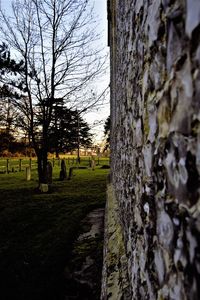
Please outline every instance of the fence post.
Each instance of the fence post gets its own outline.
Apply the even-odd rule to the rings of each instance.
[[[6,168],[6,172],[9,173],[9,159],[7,159]]]
[[[22,169],[22,159],[19,159],[19,170],[21,173]]]
[[[29,163],[30,171],[31,169],[32,163],[32,159],[30,157]]]

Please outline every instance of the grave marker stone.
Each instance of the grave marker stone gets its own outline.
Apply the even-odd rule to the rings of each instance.
[[[62,159],[61,164],[60,179],[61,180],[63,180],[67,178],[66,165],[66,163],[64,159]]]
[[[29,165],[27,168],[26,166],[26,180],[29,181],[31,180],[31,169]]]
[[[73,167],[70,167],[69,172],[68,180],[70,180],[73,174]]]
[[[42,193],[47,193],[49,189],[48,186],[48,184],[41,183],[39,189]]]

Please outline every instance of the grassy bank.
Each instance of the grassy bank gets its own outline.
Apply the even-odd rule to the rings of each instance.
[[[80,223],[87,213],[95,208],[104,206],[105,202],[106,178],[108,170],[98,169],[94,171],[86,169],[79,170],[75,168],[73,179],[69,181],[62,182],[58,180],[60,168],[56,167],[53,174],[54,178],[51,193],[47,194],[39,194],[35,189],[37,185],[36,178],[36,171],[32,171],[32,181],[26,182],[24,172],[5,174],[0,174],[0,273],[1,299],[40,300],[57,300],[62,299],[65,282],[63,275],[64,268],[69,262],[73,242],[80,231]]]

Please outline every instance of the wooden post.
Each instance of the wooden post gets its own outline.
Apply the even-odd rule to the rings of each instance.
[[[30,157],[29,164],[30,169],[31,171],[32,163],[32,159]]]
[[[9,173],[9,159],[7,159],[6,168],[6,172]]]
[[[19,172],[23,171],[22,170],[22,159],[19,159]]]

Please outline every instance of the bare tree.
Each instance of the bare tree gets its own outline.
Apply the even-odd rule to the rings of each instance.
[[[1,8],[1,21],[0,30],[2,34],[2,38],[15,50],[19,58],[23,59],[25,68],[23,75],[23,88],[24,96],[16,103],[28,120],[30,137],[38,158],[38,172],[40,185],[47,183],[47,171],[48,137],[49,129],[52,118],[52,112],[57,100],[62,98],[64,102],[69,105],[78,106],[80,103],[80,94],[101,71],[104,64],[104,57],[101,56],[101,50],[95,49],[98,36],[95,31],[95,21],[92,15],[92,10],[88,0],[20,0],[12,2],[12,16],[9,18]],[[84,99],[88,106],[92,105],[88,101]],[[38,124],[38,118],[40,121],[40,127]],[[89,100],[95,102],[93,98]]]

